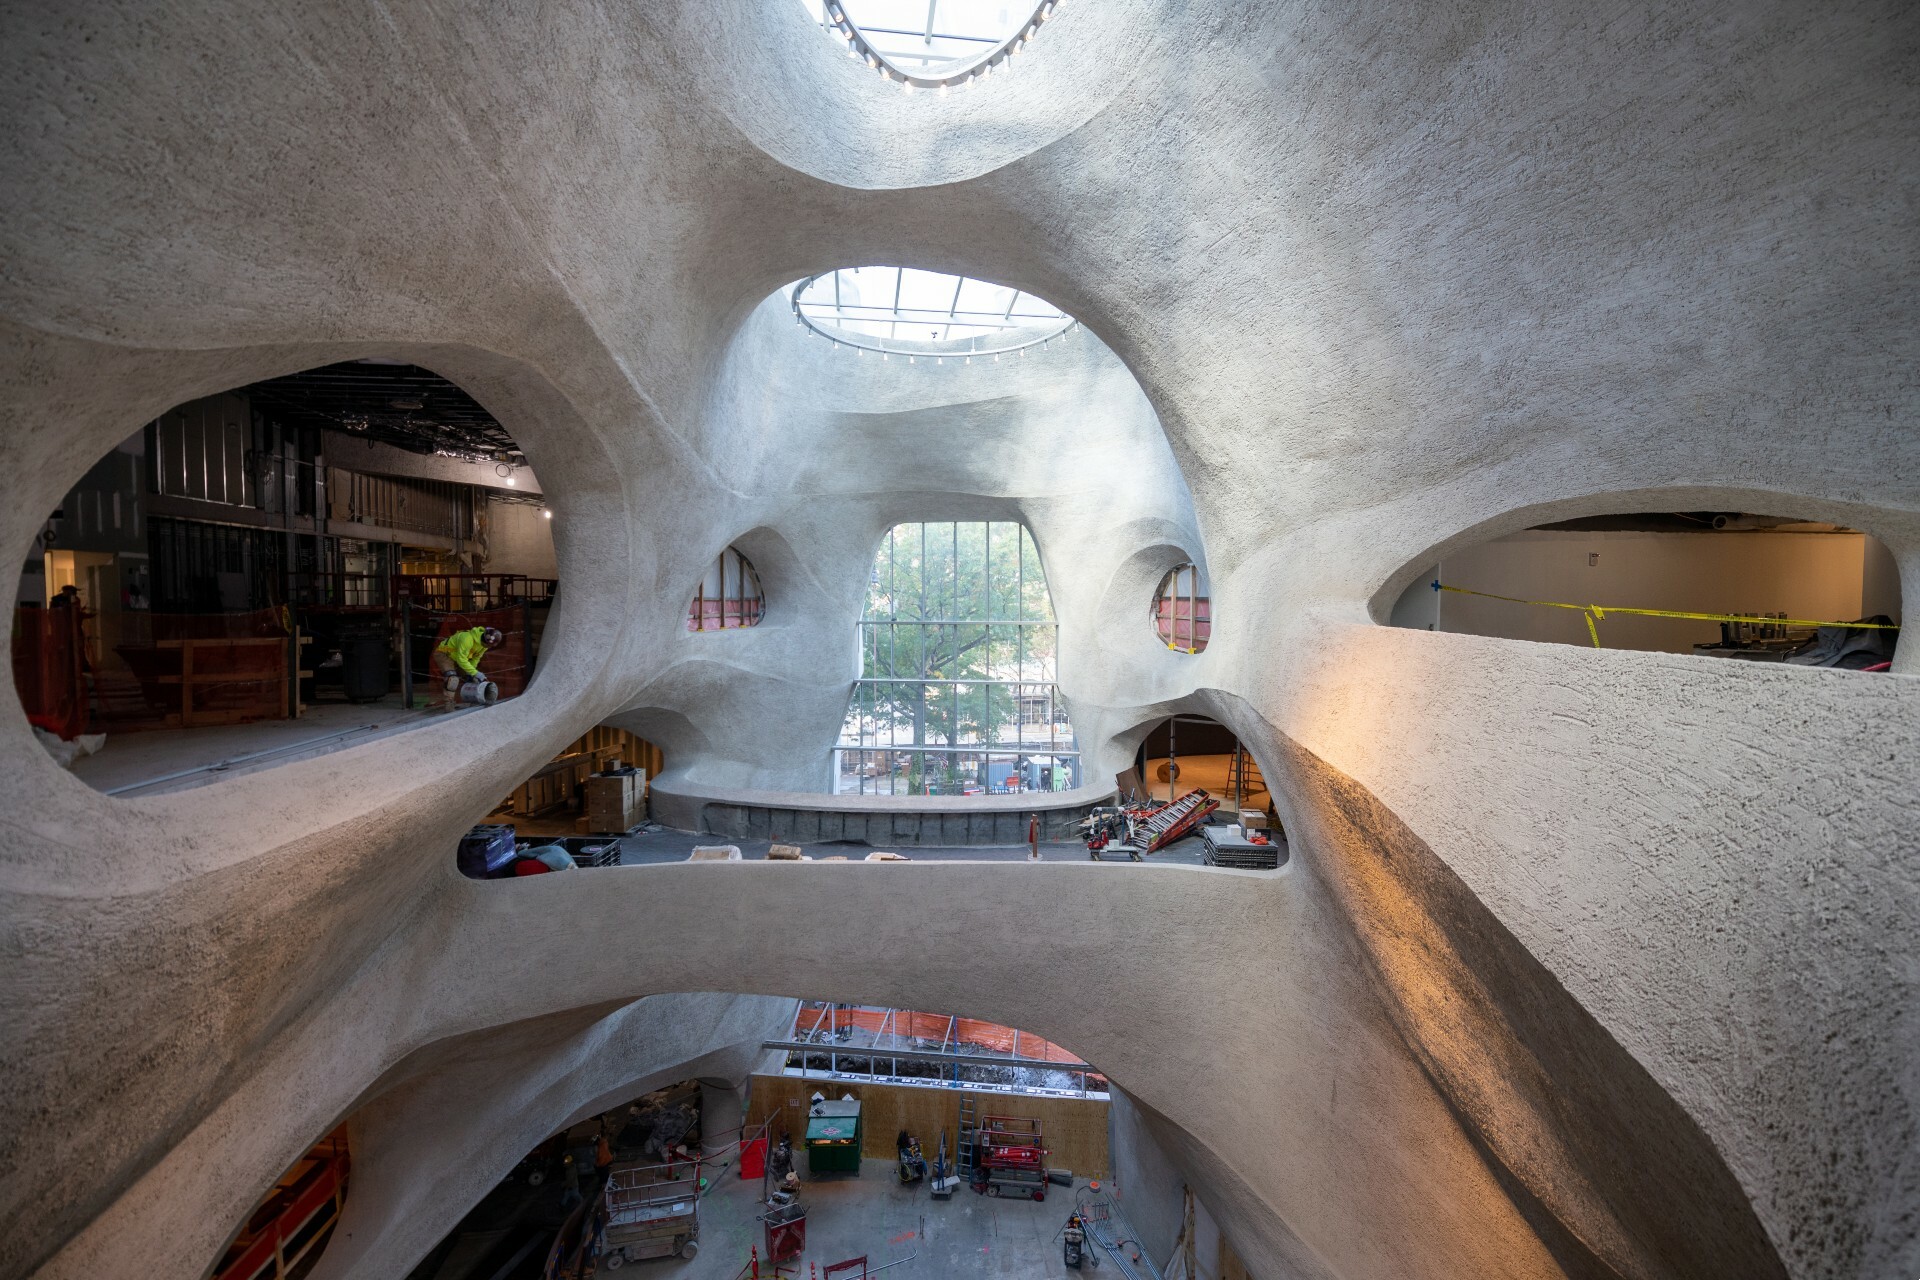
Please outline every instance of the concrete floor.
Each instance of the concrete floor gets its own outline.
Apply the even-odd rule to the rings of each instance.
[[[146,796],[196,788],[224,778],[325,754],[413,728],[449,713],[422,709],[402,710],[398,693],[378,701],[369,703],[324,702],[310,705],[300,718],[188,729],[160,729],[129,733],[110,733],[101,751],[75,761],[71,772],[96,790]],[[483,709],[475,707],[451,713],[459,716]],[[191,770],[184,778],[170,776]],[[208,768],[230,762],[225,768]]]
[[[746,860],[765,859],[769,840],[729,839],[662,827],[651,827],[622,840],[622,865],[644,865],[683,862],[696,845],[734,844]],[[896,850],[914,861],[1025,861],[1029,851],[1025,844],[1011,846],[918,847]],[[1198,866],[1204,864],[1202,841],[1193,835],[1148,858],[1151,863]],[[512,820],[521,835],[576,835],[571,817],[546,820]],[[1042,861],[1088,861],[1086,846],[1077,842],[1043,842],[1040,848]],[[865,845],[832,843],[802,846],[815,859],[839,855],[858,862],[874,849]],[[1132,864],[1124,860],[1106,862],[1101,865],[1121,866]],[[496,814],[489,821],[501,822],[509,820]]]
[[[892,1280],[1067,1276],[1059,1233],[1088,1182],[1051,1189],[1045,1202],[990,1198],[961,1187],[948,1201],[933,1201],[924,1186],[901,1187],[891,1161],[868,1159],[860,1176],[803,1180],[801,1199],[807,1206],[807,1248],[799,1258],[798,1275],[805,1278],[810,1263],[821,1267],[865,1254],[871,1269],[897,1262],[884,1273]],[[731,1165],[708,1169],[713,1184],[701,1202],[699,1250],[693,1259],[667,1258],[628,1263],[619,1272],[639,1280],[735,1280],[749,1262],[751,1248],[761,1248],[761,1276],[773,1275],[765,1256],[759,1179],[739,1179]],[[516,1178],[500,1185],[467,1216],[451,1252],[439,1253],[415,1271],[414,1280],[467,1274],[486,1275],[541,1222],[558,1218],[558,1188],[552,1182],[535,1191]],[[533,1280],[545,1245],[511,1274],[513,1280]]]
[[[1074,1275],[1064,1266],[1058,1234],[1074,1206],[1073,1192],[1059,1186],[1042,1202],[987,1198],[962,1187],[947,1201],[932,1200],[923,1186],[900,1187],[892,1161],[864,1160],[861,1176],[804,1181],[801,1201],[808,1206],[808,1243],[799,1272],[804,1276],[807,1262],[825,1265],[865,1254],[872,1268],[907,1258],[883,1274],[891,1278],[1029,1277]],[[624,1274],[678,1280],[732,1280],[747,1262],[749,1246],[762,1243],[758,1180],[744,1181],[723,1173],[702,1205],[702,1252],[694,1261],[666,1260],[628,1265]]]

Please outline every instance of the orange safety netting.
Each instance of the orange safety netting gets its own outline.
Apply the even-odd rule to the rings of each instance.
[[[764,601],[756,596],[742,600],[737,598],[696,598],[690,606],[687,627],[688,631],[706,631],[743,628],[758,625],[764,613]]]
[[[79,607],[16,607],[12,646],[16,690],[31,722],[68,740],[85,731],[90,720],[97,729],[124,729],[218,723],[287,716],[290,626],[284,609],[272,608],[245,613],[179,614],[129,610],[102,615]]]
[[[1155,622],[1162,641],[1176,648],[1204,649],[1210,636],[1210,598],[1162,597],[1155,602]]]
[[[794,1040],[801,1040],[816,1032],[829,1034],[842,1027],[854,1027],[876,1036],[891,1033],[899,1038],[943,1045],[947,1050],[965,1051],[966,1047],[979,1047],[995,1053],[1014,1053],[1017,1034],[1019,1058],[1065,1063],[1080,1063],[1080,1056],[1041,1037],[996,1023],[923,1012],[811,1004],[803,1004],[796,1018]],[[847,1046],[849,1052],[870,1046]]]
[[[86,662],[80,609],[39,607],[16,607],[11,646],[15,689],[31,724],[71,741],[85,731],[87,716]]]

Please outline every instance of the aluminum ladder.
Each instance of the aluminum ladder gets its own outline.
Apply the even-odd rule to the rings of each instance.
[[[1264,779],[1258,764],[1244,746],[1237,746],[1231,764],[1229,780],[1229,790],[1233,797],[1236,810],[1246,807],[1246,796],[1253,792],[1266,790]]]
[[[1145,852],[1153,852],[1164,835],[1189,817],[1211,799],[1204,792],[1195,791],[1162,808],[1146,819],[1139,823],[1133,843]],[[1141,837],[1145,837],[1145,843],[1141,844]]]
[[[970,1091],[963,1090],[959,1092],[958,1109],[958,1138],[956,1150],[955,1174],[963,1184],[972,1186],[976,1164],[975,1134],[977,1129],[976,1104]]]

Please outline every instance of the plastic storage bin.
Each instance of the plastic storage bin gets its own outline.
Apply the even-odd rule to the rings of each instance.
[[[499,878],[507,874],[515,858],[515,834],[512,826],[501,824],[483,824],[473,827],[461,840],[458,853],[458,866],[463,875],[478,879]]]

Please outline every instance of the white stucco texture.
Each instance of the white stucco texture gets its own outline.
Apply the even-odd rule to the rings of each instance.
[[[1405,586],[1456,551],[1547,522],[1622,511],[1735,510],[1839,523],[1877,536],[1920,599],[1920,441],[1915,425],[1919,6],[1871,1],[1643,4],[1067,0],[1006,76],[947,96],[891,90],[779,0],[518,5],[86,0],[0,10],[0,543],[21,557],[45,514],[96,458],[170,405],[290,371],[369,355],[421,364],[461,384],[524,446],[550,507],[561,591],[527,695],[452,722],[170,796],[109,799],[53,766],[16,711],[0,718],[0,1276],[196,1276],[296,1155],[345,1118],[357,1143],[347,1209],[322,1277],[402,1276],[536,1140],[588,1107],[667,1078],[736,1080],[795,997],[872,1001],[993,1018],[1067,1044],[1109,1073],[1219,1230],[1262,1279],[1920,1275],[1919,683],[1911,644],[1887,674],[1807,670],[1384,626]],[[584,729],[626,723],[666,749],[662,795],[818,791],[857,667],[853,620],[883,530],[919,519],[1019,519],[1034,531],[1061,626],[1060,677],[1093,776],[1124,768],[1147,725],[1176,709],[1215,716],[1254,749],[1293,841],[1284,871],[976,862],[684,864],[472,883],[454,870],[457,836]],[[797,327],[778,290],[814,272],[873,262],[961,273],[1035,292],[1083,322],[1075,341],[972,366],[854,357]],[[690,635],[684,613],[700,572],[730,543],[754,560],[770,604],[758,628]],[[1147,623],[1153,584],[1188,558],[1213,582],[1213,640],[1198,657],[1166,652]],[[1041,909],[1038,954],[980,944]],[[829,909],[853,924],[828,932],[790,923]]]

